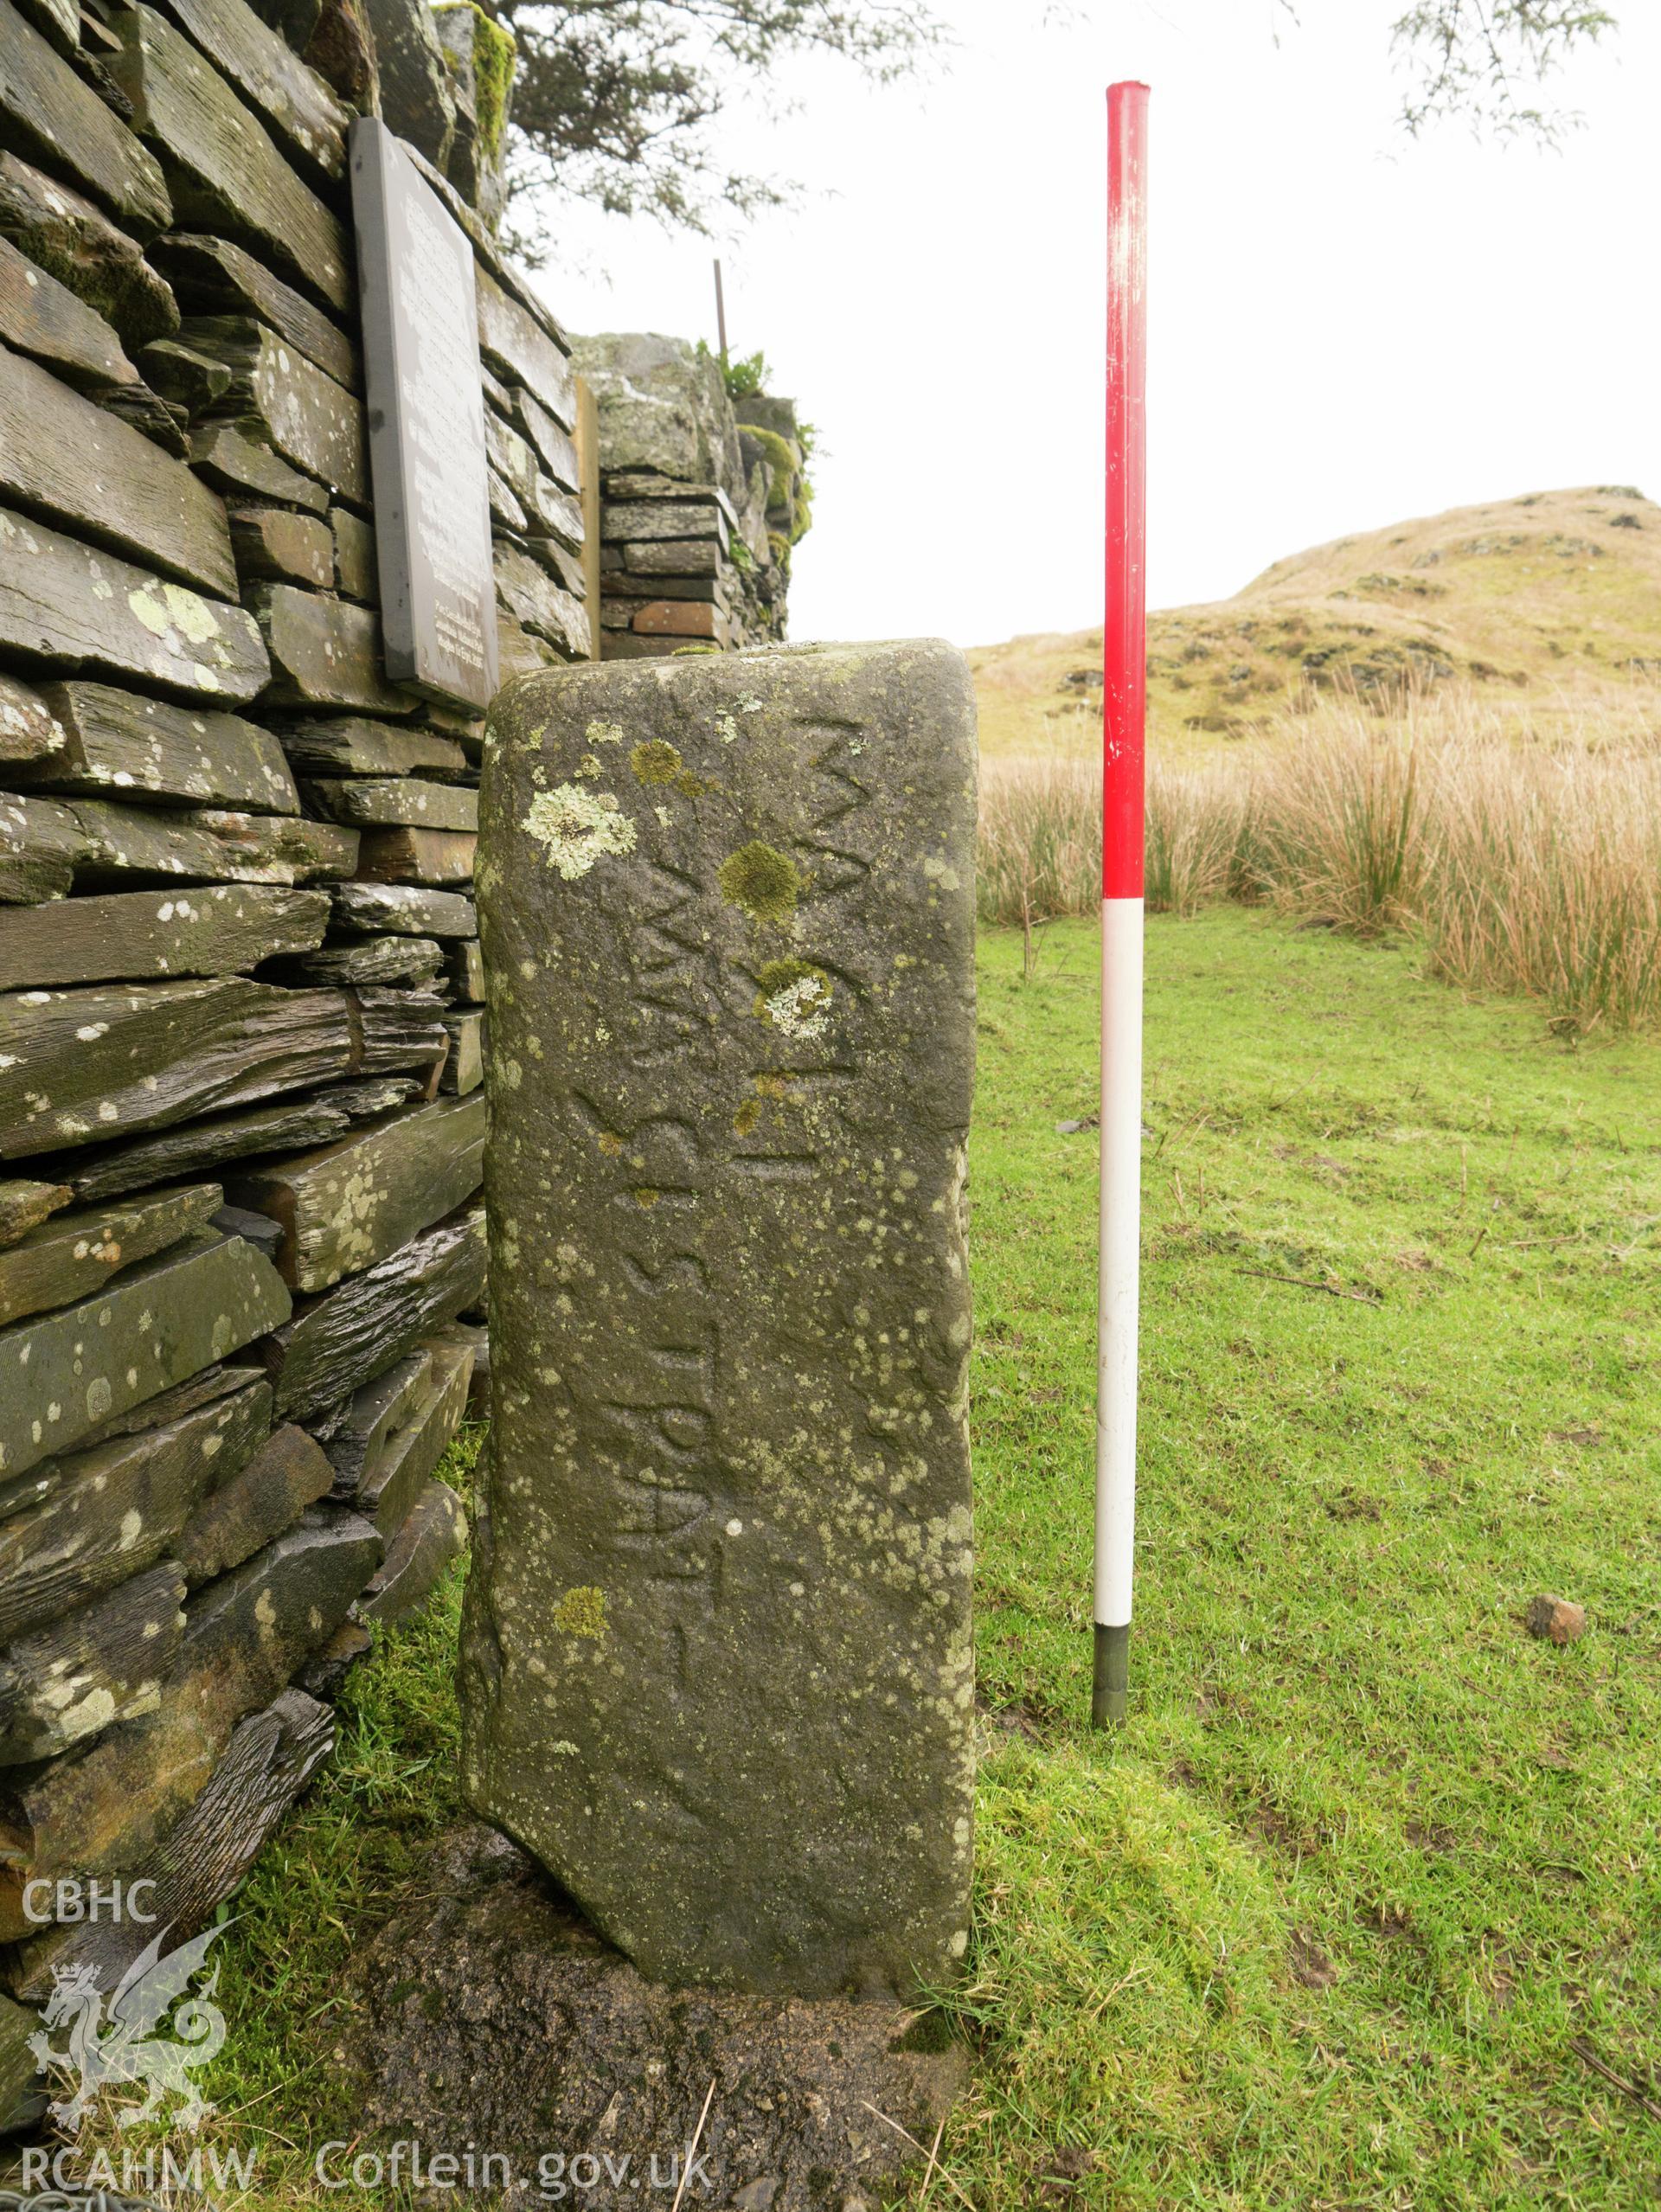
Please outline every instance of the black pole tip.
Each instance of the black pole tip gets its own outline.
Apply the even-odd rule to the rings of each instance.
[[[1092,1726],[1100,1729],[1124,1725],[1128,1715],[1128,1670],[1130,1625],[1109,1626],[1097,1623],[1094,1627]]]

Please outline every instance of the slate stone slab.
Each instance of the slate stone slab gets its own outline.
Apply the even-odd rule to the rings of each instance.
[[[483,795],[480,892],[491,1019],[493,1427],[464,1640],[464,1786],[472,1805],[531,1849],[645,1973],[681,1982],[817,1993],[949,1977],[966,1945],[972,1773],[967,1371],[970,1311],[962,1206],[973,1059],[974,715],[967,666],[951,646],[929,643],[741,653],[644,667],[581,667],[511,687],[493,710]]]
[[[365,0],[321,0],[315,23],[303,51],[303,57],[346,103],[359,112],[374,112],[379,102],[379,78],[375,44],[367,17]]]
[[[435,1394],[433,1347],[425,1343],[354,1393],[339,1425],[328,1440],[326,1450],[335,1471],[334,1496],[343,1500],[355,1497],[362,1484],[378,1476],[398,1450],[412,1423],[424,1415]]]
[[[347,309],[353,297],[349,254],[342,228],[321,201],[305,185],[255,117],[195,45],[154,10],[143,5],[120,14],[113,24],[123,50],[112,59],[112,72],[134,108],[134,128],[161,156],[179,221],[253,240],[298,287],[338,311]]]
[[[302,954],[321,943],[330,913],[327,893],[242,885],[173,893],[150,891],[89,897],[0,914],[0,991],[86,984],[116,978],[189,978],[244,972],[277,954]]]
[[[141,240],[167,228],[173,210],[157,160],[119,120],[112,110],[7,0],[0,0],[0,133],[10,151],[65,172]]]
[[[446,164],[454,132],[455,112],[451,81],[426,0],[366,0],[366,10],[379,71],[382,107],[390,130],[408,139],[442,171]]]
[[[260,1447],[270,1429],[269,1386],[259,1380],[232,1394],[147,1428],[45,1464],[41,1472],[51,1490],[41,1502],[0,1522],[0,1641],[9,1642],[113,1588],[170,1551],[204,1495],[236,1477]]]
[[[448,887],[472,882],[477,837],[464,832],[418,828],[388,827],[362,831],[357,873],[367,881]]]
[[[388,681],[379,618],[372,610],[284,585],[254,586],[249,596],[267,645],[274,672],[268,701],[276,707],[354,710],[369,715],[395,715],[413,712],[417,702]]]
[[[478,791],[464,785],[429,784],[413,776],[320,780],[308,785],[308,796],[319,811],[334,820],[356,826],[410,826],[475,833],[478,827]]]
[[[363,118],[354,125],[350,142],[353,203],[360,260],[381,605],[388,673],[421,692],[482,708],[494,694],[498,676],[491,571],[491,516],[474,295],[474,255],[466,237],[416,174],[391,131],[376,118]],[[413,0],[427,42],[433,40],[426,7]],[[403,0],[382,0],[402,22]]]
[[[328,494],[323,484],[289,466],[260,440],[231,424],[207,421],[192,430],[189,447],[192,464],[203,478],[231,499],[255,498],[285,503],[322,516],[327,511]]]
[[[476,272],[479,343],[486,362],[506,379],[524,386],[568,434],[575,431],[575,384],[570,360],[535,317],[482,266]]]
[[[23,253],[111,324],[129,352],[176,329],[180,315],[170,288],[145,259],[138,245],[81,194],[7,151],[0,151],[0,231]]]
[[[445,1025],[451,1046],[440,1074],[440,1091],[464,1096],[477,1090],[484,1079],[486,1017],[482,1009],[463,1009],[445,1016]]]
[[[279,729],[278,735],[292,766],[302,773],[317,776],[401,777],[437,774],[459,778],[467,770],[466,754],[454,740],[426,731],[407,729],[360,717],[304,721]]]
[[[69,1203],[74,1194],[68,1185],[19,1178],[0,1179],[0,1250],[10,1247],[48,1219],[53,1213]]]
[[[89,882],[136,876],[176,877],[185,880],[288,885],[350,875],[358,860],[357,832],[287,815],[260,815],[204,806],[187,811],[119,805],[99,799],[81,799],[72,810],[90,846],[76,866]]]
[[[721,574],[721,548],[712,540],[675,540],[671,541],[630,542],[623,548],[627,569],[638,575],[713,577]]]
[[[30,906],[63,900],[70,888],[75,867],[88,856],[93,844],[76,816],[67,807],[53,801],[0,793],[0,906]]]
[[[362,401],[309,361],[292,352],[283,340],[262,324],[243,317],[189,317],[182,324],[183,341],[224,365],[231,372],[226,389],[215,403],[216,414],[241,422],[296,466],[355,503],[367,502],[369,485]]]
[[[317,1292],[386,1257],[472,1194],[482,1179],[486,1116],[483,1094],[472,1099],[439,1100],[355,1132],[321,1151],[287,1157],[260,1173],[232,1177],[228,1188],[233,1199],[279,1221],[285,1234],[278,1266],[292,1290]]]
[[[265,1350],[279,1414],[298,1420],[324,1411],[394,1363],[436,1327],[477,1304],[484,1293],[485,1273],[484,1208],[476,1202],[460,1209],[379,1263],[317,1298],[301,1299],[290,1323],[274,1332]]]
[[[10,240],[0,234],[0,342],[50,367],[55,374],[85,391],[138,381],[138,374],[111,325],[68,288],[27,258]]]
[[[293,582],[304,588],[328,589],[334,582],[335,539],[326,522],[315,516],[292,513],[277,507],[232,507],[228,516],[239,575],[245,581]]]
[[[345,138],[352,117],[315,71],[308,67],[283,38],[240,0],[164,0],[167,10],[250,104],[257,108],[285,143],[328,178],[339,181],[345,174]]]
[[[402,985],[426,990],[434,984],[443,961],[437,940],[388,934],[381,937],[344,940],[275,965],[269,972],[273,980],[305,985],[313,984],[388,987]]]
[[[241,1112],[212,1116],[125,1144],[72,1156],[73,1195],[87,1200],[132,1191],[165,1178],[221,1168],[227,1162],[330,1140],[344,1133],[354,1123],[406,1105],[421,1091],[421,1084],[409,1077],[384,1076],[347,1083]],[[425,1057],[425,1045],[411,1059]]]
[[[379,606],[376,539],[373,527],[346,509],[337,507],[330,510],[330,521],[333,536],[335,586],[343,596],[372,606]]]
[[[175,1947],[199,1931],[240,1883],[265,1843],[334,1747],[337,1723],[328,1708],[292,1688],[265,1711],[239,1725],[208,1786],[171,1830],[157,1853],[131,1867],[129,1882],[151,1880],[150,1907]],[[115,1988],[151,1939],[152,1928],[135,1920],[103,1919],[57,1927],[23,1946],[19,1963],[18,1987],[46,1996],[55,1975],[80,1971],[94,1974],[105,1991]]]
[[[390,1565],[392,1539],[404,1526],[460,1427],[467,1409],[473,1362],[471,1349],[434,1339],[431,1346],[431,1379],[426,1395],[391,1446],[378,1456],[376,1465],[365,1471],[355,1503],[388,1542]]]
[[[531,440],[555,483],[568,493],[580,494],[581,487],[580,471],[574,441],[568,431],[557,423],[535,397],[516,384],[509,394],[515,417],[526,436]]]
[[[458,1000],[471,1005],[482,1003],[485,996],[483,955],[476,941],[464,940],[451,944],[446,950],[445,971],[446,979]]]
[[[228,389],[231,380],[229,369],[177,337],[156,340],[141,349],[140,358],[149,386],[168,406],[183,410],[188,420],[202,413]]]
[[[186,1235],[204,1229],[222,1200],[218,1184],[204,1183],[147,1193],[125,1206],[60,1213],[0,1253],[0,1325],[89,1295],[125,1267],[153,1255]]]
[[[190,1587],[231,1570],[297,1522],[306,1507],[329,1493],[335,1471],[320,1447],[304,1430],[291,1423],[270,1435],[240,1469],[231,1471],[188,1521],[172,1548]]]
[[[222,597],[235,597],[236,572],[222,505],[192,471],[115,416],[70,388],[36,362],[0,347],[0,496]]]
[[[184,1582],[176,1568],[167,1562],[134,1575],[110,1595],[13,1643],[0,1657],[0,1766],[22,1764],[57,1754],[116,1722],[153,1709],[183,1632]]]
[[[362,392],[362,362],[355,345],[333,321],[245,250],[226,239],[176,231],[157,240],[151,253],[158,268],[170,279],[179,302],[193,313],[249,313],[271,326],[285,342],[350,391]]]
[[[74,683],[45,686],[40,696],[63,734],[62,742],[42,761],[19,769],[18,777],[34,788],[189,802],[266,814],[297,814],[298,795],[281,747],[270,734],[242,718],[202,708],[183,708],[100,684]]]
[[[98,1424],[196,1373],[288,1319],[291,1300],[275,1270],[241,1239],[193,1238],[185,1245],[125,1274],[92,1298],[0,1330],[0,1478],[22,1474],[48,1455],[73,1449]]]
[[[331,896],[337,918],[342,927],[368,933],[384,931],[447,939],[476,938],[478,930],[475,901],[457,893],[407,885],[351,882],[333,886]]]
[[[362,1517],[308,1516],[305,1521],[238,1569],[189,1595],[180,1657],[153,1713],[111,1728],[83,1754],[10,1779],[0,1774],[0,1814],[12,1850],[0,1865],[0,1927],[22,1933],[21,1892],[26,1882],[90,1866],[106,1871],[133,1866],[163,1841],[172,1824],[204,1789],[240,1719],[279,1696],[297,1669],[330,1639],[382,1556],[381,1539]]]
[[[588,617],[585,606],[557,582],[540,562],[510,544],[498,543],[495,555],[495,576],[498,599],[527,630],[546,639],[571,658],[587,657],[589,641]]]
[[[10,676],[0,675],[0,770],[14,779],[35,774],[67,746],[68,737],[40,691]]]
[[[0,1157],[18,1157],[138,1132],[355,1072],[352,1028],[346,1003],[339,992],[290,991],[240,978],[30,991],[0,999]]]
[[[465,1549],[468,1530],[465,1511],[455,1493],[443,1481],[430,1480],[388,1544],[386,1560],[356,1605],[359,1618],[385,1625],[414,1613],[432,1592],[447,1567]]]
[[[604,510],[603,531],[606,541],[714,538],[725,548],[728,541],[728,525],[721,507],[715,503],[653,499],[638,501],[608,500]]]
[[[14,513],[0,510],[0,649],[33,667],[52,673],[99,672],[154,683],[166,691],[233,704],[250,699],[265,686],[271,665],[255,624],[245,612]]]

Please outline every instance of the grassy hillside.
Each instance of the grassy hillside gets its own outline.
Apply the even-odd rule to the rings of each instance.
[[[1544,728],[1653,708],[1661,680],[1661,509],[1630,487],[1609,486],[1532,494],[1345,538],[1279,561],[1229,600],[1152,613],[1149,625],[1150,733],[1156,745],[1180,757],[1209,752],[1228,740],[1266,734],[1279,718],[1333,690],[1354,690],[1385,704],[1406,685],[1477,690],[1485,704]],[[991,755],[1095,743],[1100,691],[1068,679],[1100,668],[1100,630],[1029,637],[971,651],[980,702],[983,749]]]

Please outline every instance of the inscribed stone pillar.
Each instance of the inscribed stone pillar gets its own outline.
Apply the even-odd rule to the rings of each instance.
[[[478,886],[490,994],[491,1128],[488,1160],[493,1395],[489,1475],[464,1628],[465,1785],[472,1805],[537,1856],[612,1940],[654,1978],[809,1995],[912,1986],[949,1976],[966,1944],[972,1811],[971,1487],[965,1413],[971,1317],[963,1200],[973,1055],[974,714],[967,666],[953,647],[930,641],[673,657],[534,674],[499,695],[487,752]]]

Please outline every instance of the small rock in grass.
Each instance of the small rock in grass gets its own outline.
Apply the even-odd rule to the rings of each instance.
[[[1585,1608],[1580,1604],[1540,1593],[1531,1600],[1527,1615],[1527,1626],[1530,1635],[1561,1646],[1577,1641],[1585,1632],[1587,1624]]]

